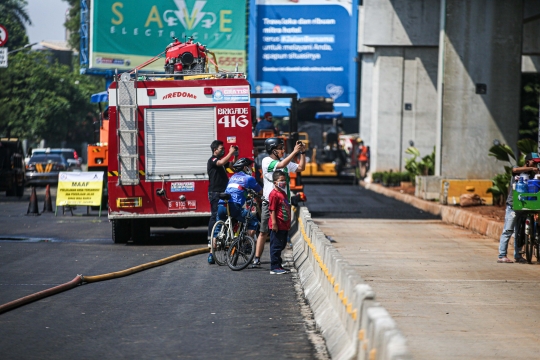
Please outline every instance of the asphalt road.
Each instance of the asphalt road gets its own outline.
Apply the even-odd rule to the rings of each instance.
[[[233,272],[226,267],[206,264],[206,255],[198,255],[122,278],[80,286],[0,315],[0,353],[2,359],[65,359],[84,358],[93,359],[176,358],[197,359],[280,358],[311,359],[318,356],[312,340],[314,331],[302,299],[298,298],[293,275],[270,276],[267,244],[262,268]],[[98,218],[95,211],[89,216],[83,216],[85,209],[77,208],[76,216],[47,214],[35,217],[25,216],[29,197],[27,193],[21,200],[0,197],[0,304],[70,281],[78,274],[95,275],[121,270],[189,250],[206,246],[206,229],[181,230],[165,229],[156,233],[150,245],[116,245],[110,240],[111,227],[105,216]],[[43,189],[39,189],[39,209],[43,206]]]
[[[313,218],[344,218],[367,219],[385,219],[416,220],[437,219],[438,217],[420,210],[409,205],[365,189],[364,187],[335,183],[333,184],[309,184],[305,185],[305,192],[307,199],[305,204],[308,208]]]

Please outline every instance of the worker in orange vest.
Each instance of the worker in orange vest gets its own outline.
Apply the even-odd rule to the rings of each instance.
[[[360,179],[364,179],[369,171],[370,161],[370,151],[369,146],[364,145],[363,139],[357,138],[358,148],[358,158],[357,156],[358,164],[357,173]]]

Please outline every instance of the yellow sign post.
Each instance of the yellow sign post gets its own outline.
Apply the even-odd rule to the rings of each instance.
[[[103,172],[60,172],[59,177],[58,188],[56,200],[56,206],[76,205],[93,206],[100,206],[99,215],[101,217],[101,209],[103,185]]]

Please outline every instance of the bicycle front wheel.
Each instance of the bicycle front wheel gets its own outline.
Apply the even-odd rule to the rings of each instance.
[[[526,234],[525,239],[525,251],[526,259],[529,264],[532,262],[533,251],[534,247],[533,241],[532,234],[528,233],[530,234]]]
[[[234,271],[244,270],[252,261],[255,255],[255,241],[251,236],[245,235],[242,237],[236,238],[228,250],[227,257],[227,263],[230,269]]]
[[[533,217],[528,216],[526,219],[526,223],[525,228],[526,226],[525,237],[525,253],[527,262],[530,263],[532,262],[532,258],[534,249],[534,235],[533,226],[534,222],[532,218]],[[529,225],[526,224],[529,223]]]
[[[212,236],[216,239],[212,241],[212,252],[216,263],[221,266],[225,265],[227,262],[227,253],[230,242],[228,239],[229,231],[229,225],[223,221],[219,219],[215,224],[212,230]]]

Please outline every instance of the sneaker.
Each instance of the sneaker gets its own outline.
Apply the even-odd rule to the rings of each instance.
[[[285,274],[288,272],[281,268],[277,268],[275,269],[270,271],[270,274],[276,274],[280,275],[281,274]]]
[[[289,268],[281,267],[281,269],[288,273],[292,272],[291,271]]]
[[[251,266],[251,268],[258,268],[262,265],[261,264],[260,260],[253,260],[253,262]]]
[[[207,260],[209,264],[215,264],[215,261],[212,253],[211,252],[208,256]]]
[[[514,260],[516,261],[514,262],[523,264],[527,263],[527,260],[525,258],[518,258]]]

